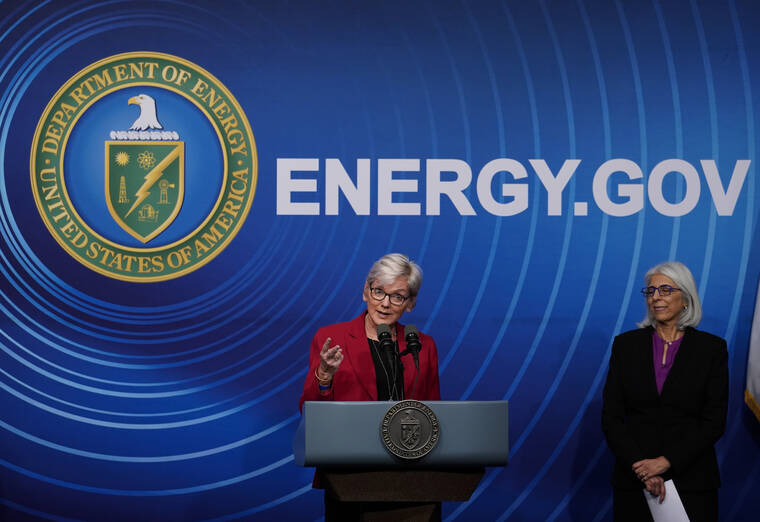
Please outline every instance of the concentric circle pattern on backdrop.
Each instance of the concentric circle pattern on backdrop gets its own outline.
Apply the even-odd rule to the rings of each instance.
[[[101,520],[318,520],[322,515],[322,496],[311,489],[312,471],[295,466],[291,448],[311,337],[320,326],[353,318],[362,311],[361,289],[370,263],[388,251],[405,252],[423,267],[425,276],[417,307],[403,319],[436,338],[445,400],[509,400],[510,466],[489,471],[469,502],[443,505],[446,520],[611,520],[611,456],[600,430],[601,393],[613,337],[641,320],[645,310],[638,292],[646,269],[666,259],[681,259],[695,274],[705,313],[700,327],[729,341],[731,385],[728,429],[717,447],[722,473],[721,520],[745,520],[760,508],[751,487],[760,480],[759,428],[743,404],[749,331],[760,267],[756,174],[759,9],[752,1],[598,1],[252,2],[126,1],[0,2],[0,372],[0,512],[6,519]],[[37,211],[29,179],[33,135],[45,108],[61,86],[89,64],[126,52],[162,52],[196,64],[222,82],[244,110],[255,138],[258,172],[255,198],[240,231],[213,260],[180,278],[137,284],[100,275],[70,256],[50,234]],[[333,201],[325,179],[341,166],[355,185],[363,168],[369,172],[367,213],[346,192]],[[75,198],[103,197],[102,141],[96,142],[96,157],[68,178],[80,188]],[[510,158],[512,171],[498,170],[490,184],[491,208],[476,183],[490,161]],[[406,167],[393,173],[397,189],[384,213],[380,171],[390,159]],[[613,159],[626,160],[638,179],[617,171],[597,188],[601,166]],[[188,168],[221,162],[188,145]],[[623,216],[612,212],[638,190],[642,205]],[[449,160],[436,186],[459,189],[435,194],[435,160]],[[286,210],[281,197],[316,210],[300,216]],[[490,210],[520,200],[525,208],[502,217]],[[88,220],[111,219],[101,201],[85,214]],[[314,168],[286,173],[282,166],[300,157]],[[667,159],[688,174],[652,174]],[[665,212],[690,196],[695,205],[673,216]],[[287,178],[306,183],[284,196]],[[97,230],[118,232],[115,222],[103,221]],[[186,233],[167,227],[167,242]]]

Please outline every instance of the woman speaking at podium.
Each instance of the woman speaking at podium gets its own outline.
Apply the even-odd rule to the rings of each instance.
[[[639,328],[619,335],[614,340],[607,379],[603,394],[602,427],[609,446],[616,458],[613,476],[613,511],[615,521],[641,521],[652,520],[643,491],[644,487],[661,502],[665,496],[665,481],[672,479],[690,521],[718,521],[718,490],[720,478],[714,445],[723,434],[726,422],[728,391],[727,347],[724,339],[695,329],[701,318],[701,306],[692,274],[682,263],[668,262],[654,267],[647,272],[642,293],[646,299],[647,313]]]
[[[362,294],[368,309],[351,321],[319,328],[311,343],[308,371],[299,405],[301,409],[305,401],[396,401],[405,399],[440,400],[437,352],[436,345],[431,337],[419,332],[411,325],[404,328],[398,321],[401,316],[414,308],[422,279],[422,270],[403,254],[386,254],[374,263],[367,276]],[[359,520],[364,509],[375,510],[369,503],[339,501],[325,490],[325,520]],[[440,520],[440,503],[429,503],[435,520]],[[313,483],[314,488],[321,488],[323,480],[318,470]]]
[[[422,272],[419,266],[401,254],[386,254],[372,265],[365,282],[362,295],[368,309],[352,321],[330,325],[319,329],[313,339],[310,350],[309,367],[299,405],[300,409],[305,401],[375,401],[412,399],[423,400],[440,400],[437,351],[432,337],[419,332],[411,325],[405,328],[398,321],[403,314],[414,308],[422,280]]]

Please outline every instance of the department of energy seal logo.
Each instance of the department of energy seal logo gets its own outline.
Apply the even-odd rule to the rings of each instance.
[[[439,422],[433,410],[421,402],[414,400],[405,400],[394,404],[386,413],[381,423],[381,437],[386,448],[393,454],[401,458],[409,460],[419,459],[430,453],[437,443],[439,436]]]
[[[161,131],[162,127],[158,120],[155,100],[147,95],[141,94],[129,99],[127,103],[140,106],[140,114],[128,131],[111,131],[110,137],[122,140],[105,142],[105,186],[106,200],[111,215],[124,230],[144,243],[161,233],[176,217],[181,207],[184,193],[184,142],[163,140],[178,140],[178,132]],[[146,137],[151,141],[142,141]]]
[[[171,55],[153,52],[133,52],[112,56],[88,66],[66,82],[48,104],[36,128],[31,153],[31,181],[37,207],[50,233],[73,258],[103,275],[126,281],[151,282],[175,278],[201,267],[218,255],[236,235],[249,213],[257,182],[257,159],[254,139],[248,120],[234,97],[219,80],[197,65]]]

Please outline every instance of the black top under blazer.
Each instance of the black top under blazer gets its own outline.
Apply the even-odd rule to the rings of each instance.
[[[609,446],[616,458],[612,481],[613,487],[624,489],[640,489],[644,487],[632,470],[633,463],[646,458],[666,457],[672,466],[663,476],[664,480],[673,479],[679,490],[699,490],[719,488],[720,478],[714,446],[725,431],[728,396],[728,356],[726,342],[719,337],[687,327],[660,396],[657,390],[654,372],[652,338],[653,330],[652,326],[626,332],[616,337],[613,344],[608,374],[603,394],[602,427]]]

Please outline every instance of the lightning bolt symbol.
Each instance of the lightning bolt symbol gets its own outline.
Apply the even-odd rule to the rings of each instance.
[[[124,217],[128,217],[134,209],[138,207],[140,203],[146,199],[150,194],[149,190],[163,174],[163,172],[174,160],[178,158],[180,151],[180,147],[176,147],[144,177],[145,181],[135,194],[137,198],[136,200]]]

